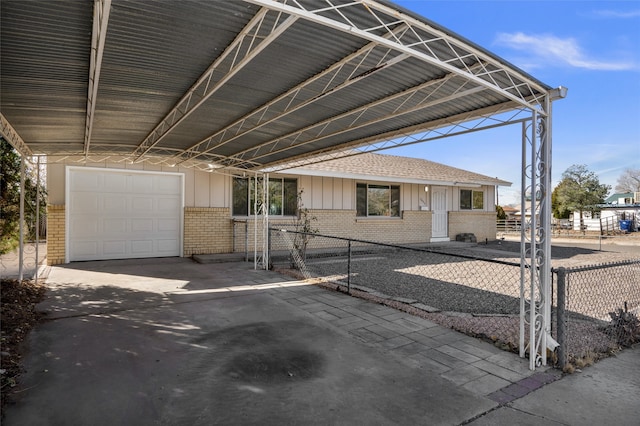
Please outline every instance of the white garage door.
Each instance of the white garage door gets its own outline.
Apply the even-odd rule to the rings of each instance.
[[[117,259],[180,256],[182,252],[183,174],[147,172],[79,167],[68,167],[66,174],[66,197],[67,261]]]

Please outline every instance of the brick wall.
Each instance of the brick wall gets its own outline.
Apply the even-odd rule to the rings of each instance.
[[[226,208],[185,208],[184,223],[184,255],[218,253],[227,253],[232,251],[232,223],[230,217],[230,210]],[[65,205],[48,205],[47,243],[47,264],[52,265],[61,264],[65,262],[66,249],[65,244]]]
[[[65,256],[66,252],[65,241],[65,205],[47,205],[47,265],[54,265],[65,263]]]
[[[429,242],[431,237],[432,215],[430,211],[403,211],[401,220],[396,219],[362,218],[356,219],[354,230],[358,238],[366,240],[396,244],[403,244],[422,243]]]
[[[228,253],[233,251],[233,225],[230,214],[230,209],[219,207],[214,208],[204,207],[187,207],[184,211],[184,256],[189,256],[196,254]]]
[[[424,243],[429,241],[431,234],[431,211],[407,211],[403,212],[402,218],[357,218],[355,210],[309,210],[309,216],[317,218],[311,222],[311,228],[317,230],[317,234],[397,244]],[[243,252],[245,245],[245,227],[243,223],[236,225],[236,243],[235,247],[237,252]],[[270,227],[294,230],[294,219],[284,219],[270,218]],[[249,251],[253,251],[254,243],[254,220],[248,220],[248,231]],[[310,249],[338,243],[324,239],[312,239],[309,245]],[[285,248],[280,241],[280,245],[272,245],[272,250],[280,250]],[[263,237],[259,231],[258,240],[260,245]]]
[[[455,240],[456,235],[463,233],[473,233],[476,237],[478,242],[485,241],[485,239],[492,241],[496,239],[496,214],[493,212],[476,212],[470,211],[468,212],[449,212],[448,221],[449,219],[449,236],[451,240]]]
[[[312,228],[317,229],[319,234],[398,244],[424,243],[429,241],[431,234],[431,211],[404,211],[401,218],[357,218],[355,210],[310,210],[309,215],[316,218],[312,223]],[[234,241],[234,227],[229,208],[186,207],[184,211],[184,255],[222,253],[245,252],[245,224],[240,222],[235,224],[235,245]],[[453,241],[458,233],[474,233],[479,241],[496,239],[496,227],[495,212],[449,212],[449,236]],[[47,261],[50,266],[65,262],[65,205],[48,205]],[[293,219],[282,219],[270,218],[270,227],[282,226],[292,230]],[[249,252],[253,251],[254,243],[254,220],[248,220],[248,238]],[[258,232],[258,241],[262,242],[262,234]],[[271,247],[275,250],[283,247]],[[310,247],[314,245],[313,240]]]

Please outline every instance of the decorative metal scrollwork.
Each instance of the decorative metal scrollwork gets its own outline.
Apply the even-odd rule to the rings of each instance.
[[[546,364],[546,338],[549,332],[550,310],[548,305],[550,298],[550,240],[550,136],[547,131],[549,116],[533,110],[532,120],[523,125],[523,133],[522,197],[521,210],[525,212],[521,234],[521,263],[523,270],[521,274],[521,316],[520,355],[524,357],[528,351],[531,369]],[[530,214],[527,219],[527,198],[530,203]]]

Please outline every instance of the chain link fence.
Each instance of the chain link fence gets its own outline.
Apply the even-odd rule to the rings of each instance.
[[[270,229],[271,264],[274,269],[330,284],[343,291],[377,301],[420,316],[467,334],[492,340],[505,349],[517,351],[519,338],[520,286],[521,272],[519,263],[481,258],[425,245],[403,246],[313,234],[307,234],[284,229]]]
[[[428,319],[466,334],[491,340],[502,349],[517,352],[519,343],[520,284],[521,271],[519,262],[476,256],[464,245],[449,244],[438,247],[427,245],[402,246],[281,229],[270,229],[270,263],[274,269],[316,281],[345,292],[370,299]],[[550,360],[563,369],[567,364],[578,365],[594,361],[640,339],[640,260],[628,260],[605,264],[565,268],[553,268],[552,335],[560,345]],[[524,274],[525,286],[529,286],[529,274]]]
[[[561,368],[588,364],[617,350],[621,347],[626,347],[640,340],[640,260],[629,260],[614,263],[568,268],[561,267],[553,270],[556,277],[557,289],[557,326],[555,330],[559,345],[558,352],[558,363]]]

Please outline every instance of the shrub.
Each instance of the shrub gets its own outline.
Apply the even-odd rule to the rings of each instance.
[[[640,321],[634,313],[628,311],[627,302],[624,302],[624,310],[620,308],[613,312],[610,312],[611,322],[607,327],[607,332],[617,340],[618,344],[624,347],[630,347],[632,344],[640,341]]]

